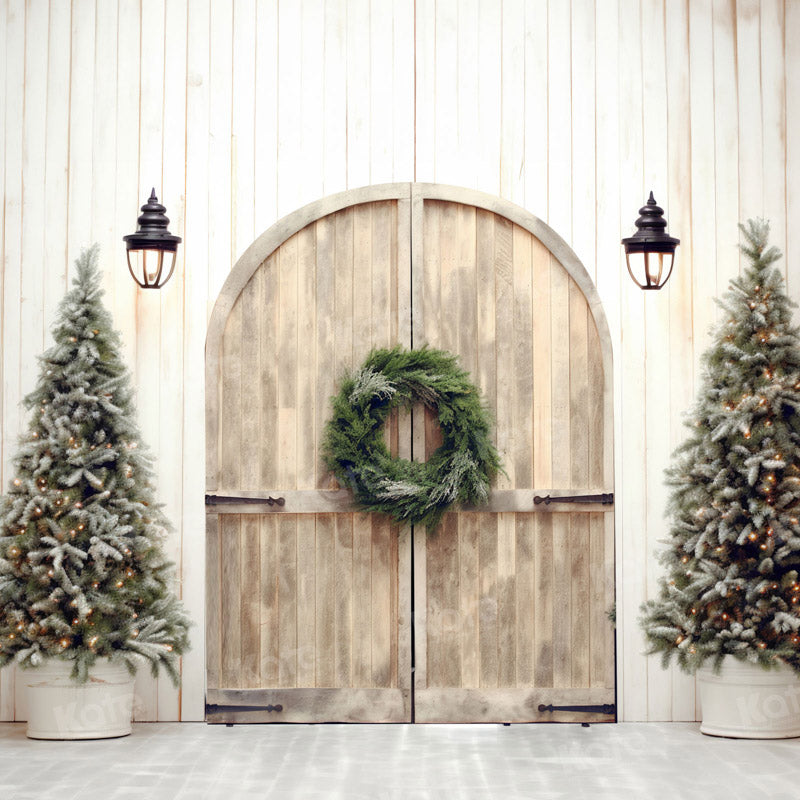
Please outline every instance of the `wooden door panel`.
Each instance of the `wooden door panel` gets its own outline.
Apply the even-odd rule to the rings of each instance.
[[[357,514],[340,503],[326,513],[327,497],[338,487],[322,464],[318,445],[340,375],[361,362],[371,348],[410,341],[409,316],[401,314],[398,286],[409,283],[409,199],[388,199],[348,206],[314,220],[285,238],[232,294],[216,358],[208,361],[217,381],[210,385],[216,413],[209,412],[209,491],[216,495],[281,497],[285,504],[256,514],[251,506],[211,506],[208,517],[208,720],[213,721],[401,721],[410,719],[410,584],[397,578],[400,567],[410,575],[410,537],[380,516]],[[410,425],[393,416],[386,433],[394,452],[410,452]]]
[[[606,416],[610,413],[599,334],[585,295],[557,258],[531,232],[501,216],[466,204],[419,197],[414,218],[425,250],[421,262],[422,313],[414,315],[414,342],[457,352],[495,412],[495,440],[506,470],[498,479],[494,497],[511,490],[517,499],[515,510],[504,513],[450,512],[433,535],[415,531],[416,646],[415,705],[417,721],[512,721],[574,718],[574,712],[538,712],[538,704],[562,704],[546,698],[571,698],[569,705],[614,703],[613,629],[605,614],[613,607],[613,511],[534,506],[533,494],[590,494],[614,491],[609,468]],[[432,415],[417,421],[416,452],[427,459],[441,442]],[[584,719],[611,719],[612,715],[597,713]]]
[[[614,704],[613,649],[605,607],[609,587],[605,583],[605,513],[527,513],[505,514],[461,512],[447,514],[435,536],[416,531],[417,604],[425,602],[423,614],[417,614],[415,709],[418,722],[566,720],[575,716],[538,712],[538,703],[557,704],[554,698],[572,697],[571,704]],[[473,714],[481,699],[494,698],[496,704]],[[595,713],[588,720],[609,720],[609,714]],[[529,698],[539,698],[532,714]],[[447,712],[438,704],[447,700]]]
[[[340,719],[351,721],[402,721],[410,718],[410,673],[398,671],[399,651],[408,644],[399,618],[398,548],[407,542],[393,525],[375,515],[351,514],[222,514],[219,527],[219,549],[215,555],[217,586],[209,586],[221,600],[216,611],[209,610],[209,630],[220,643],[215,668],[209,673],[220,675],[208,702],[225,707],[228,701],[246,705],[282,705],[281,712],[256,709],[243,712],[233,709],[211,710],[209,718],[217,722],[242,721],[242,712],[248,721],[311,721],[314,708],[336,709]],[[307,705],[312,689],[327,690],[324,698]],[[329,696],[332,689],[345,691],[339,699]],[[364,710],[362,700],[370,696],[371,708]],[[269,703],[258,700],[268,688]],[[346,696],[353,700],[354,706],[347,712]]]

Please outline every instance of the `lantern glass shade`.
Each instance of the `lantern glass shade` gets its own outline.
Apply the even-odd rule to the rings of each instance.
[[[169,280],[173,273],[177,255],[176,251],[169,251],[147,248],[127,250],[127,256],[129,269],[135,281],[143,288],[158,288],[162,286]]]
[[[663,288],[670,276],[674,265],[675,252],[680,240],[669,235],[666,230],[667,223],[663,216],[663,210],[657,204],[651,191],[648,201],[639,211],[640,216],[635,223],[637,230],[633,236],[621,240],[625,249],[627,268],[632,279],[641,289],[650,290]]]
[[[149,200],[141,208],[141,214],[138,219],[138,227],[135,233],[122,237],[126,244],[128,265],[131,276],[141,288],[160,288],[170,279],[174,270],[178,245],[182,241],[181,237],[171,234],[168,229],[169,219],[165,213],[167,208],[158,202],[153,188]]]
[[[643,251],[641,252],[626,252],[626,259],[628,271],[631,277],[638,286],[643,289],[659,289],[665,285],[671,274],[675,256],[674,252],[653,252]]]

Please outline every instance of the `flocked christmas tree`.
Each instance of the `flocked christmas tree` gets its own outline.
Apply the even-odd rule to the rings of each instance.
[[[704,372],[698,397],[688,422],[691,433],[674,455],[667,477],[672,490],[668,512],[672,521],[668,548],[660,555],[667,574],[661,580],[659,596],[644,605],[642,623],[652,652],[662,652],[665,666],[674,654],[680,666],[690,673],[708,658],[715,667],[726,653],[768,667],[784,662],[800,672],[800,371],[800,339],[791,319],[793,303],[787,298],[781,273],[773,265],[781,257],[777,248],[767,248],[769,227],[763,220],[740,226],[746,241],[741,249],[751,262],[741,277],[732,281],[720,304],[724,315],[704,356]]]
[[[102,303],[95,247],[79,257],[74,288],[63,298],[53,330],[55,345],[40,358],[40,374],[35,391],[25,398],[25,407],[33,413],[14,460],[15,473],[0,509],[0,667],[12,660],[31,667],[53,657],[73,660],[73,676],[85,681],[88,667],[100,656],[125,662],[132,671],[141,657],[150,661],[154,674],[162,665],[177,683],[177,658],[188,646],[188,619],[170,587],[171,566],[164,557],[163,536],[169,525],[153,494],[151,459],[142,445],[136,420],[130,376],[120,356],[120,337]]]

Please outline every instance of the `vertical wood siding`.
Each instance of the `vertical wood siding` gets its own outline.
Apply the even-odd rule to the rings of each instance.
[[[138,394],[143,435],[158,456],[159,492],[177,529],[168,546],[181,574],[180,590],[195,619],[193,651],[183,659],[183,690],[141,677],[137,719],[200,719],[204,711],[204,436],[203,353],[209,311],[232,265],[256,236],[285,214],[323,195],[370,183],[418,180],[467,186],[508,199],[543,219],[571,244],[597,284],[614,341],[618,687],[622,720],[694,719],[694,681],[642,656],[643,640],[636,623],[640,601],[653,593],[659,569],[652,554],[664,532],[662,472],[670,451],[682,438],[681,416],[699,383],[699,357],[716,314],[712,299],[739,270],[737,222],[749,215],[769,217],[792,297],[800,301],[800,16],[797,2],[766,0],[397,0],[386,2],[265,0],[3,0],[0,4],[0,180],[3,190],[0,226],[2,487],[7,487],[17,436],[25,423],[19,402],[37,376],[35,358],[48,343],[53,314],[82,247],[101,242],[107,300],[123,338]],[[121,235],[129,232],[152,185],[168,208],[173,230],[184,237],[175,277],[159,295],[139,292],[128,277]],[[665,291],[645,296],[626,278],[620,246],[650,188],[667,211],[671,232],[681,238],[676,270]],[[24,700],[13,669],[0,671],[0,719],[24,719]],[[239,543],[251,548],[256,532],[242,529]],[[533,399],[534,414],[559,412]],[[532,535],[545,546],[550,532],[535,530]],[[477,376],[490,382],[512,379],[502,374]]]

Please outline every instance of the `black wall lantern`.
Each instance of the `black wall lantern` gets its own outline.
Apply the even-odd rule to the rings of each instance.
[[[168,230],[169,219],[165,214],[166,208],[159,203],[153,187],[149,200],[141,208],[141,214],[138,218],[138,227],[136,232],[122,237],[126,243],[128,264],[131,275],[141,288],[160,288],[168,281],[174,270],[178,244],[182,241],[181,237],[171,234]]]
[[[666,230],[667,221],[663,217],[663,209],[658,206],[651,191],[647,204],[638,210],[640,215],[635,224],[638,230],[633,236],[621,240],[625,248],[627,268],[632,279],[642,290],[661,289],[670,277],[674,262],[675,250],[681,240],[669,236]]]

